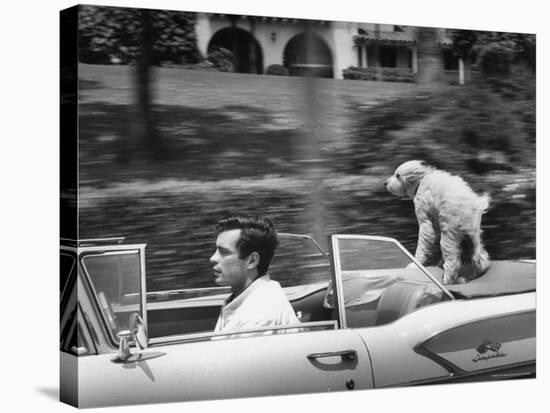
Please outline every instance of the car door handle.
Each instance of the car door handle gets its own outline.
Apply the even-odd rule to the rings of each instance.
[[[315,359],[328,357],[341,356],[342,360],[346,360],[348,361],[357,359],[357,352],[354,350],[345,350],[341,351],[329,352],[318,353],[314,353],[307,355],[307,358],[311,360]]]

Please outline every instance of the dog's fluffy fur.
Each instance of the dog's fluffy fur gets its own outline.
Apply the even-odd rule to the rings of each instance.
[[[384,182],[386,189],[394,195],[413,199],[416,214],[419,226],[418,240],[415,258],[423,264],[428,260],[439,244],[444,264],[443,282],[447,284],[465,282],[464,278],[459,276],[459,271],[462,264],[462,248],[461,243],[468,238],[471,242],[471,258],[473,273],[470,277],[475,278],[487,270],[490,265],[489,255],[482,245],[480,224],[482,216],[487,210],[489,203],[489,196],[485,194],[481,196],[476,194],[462,178],[452,175],[447,172],[430,167],[422,161],[413,160],[400,165],[392,176]]]

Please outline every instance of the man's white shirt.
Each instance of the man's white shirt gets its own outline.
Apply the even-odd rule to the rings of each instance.
[[[264,327],[272,327],[299,323],[293,309],[279,283],[270,279],[267,274],[256,279],[240,294],[231,301],[229,297],[224,303],[214,331],[218,332],[238,330],[246,330]]]

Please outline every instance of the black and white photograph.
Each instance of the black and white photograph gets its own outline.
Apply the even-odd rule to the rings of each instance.
[[[544,376],[541,367],[541,247],[541,104],[541,34],[538,24],[510,25],[511,17],[480,20],[431,18],[362,9],[346,14],[335,5],[325,12],[306,7],[247,7],[215,3],[129,2],[82,4],[60,3],[50,15],[58,33],[53,74],[59,83],[54,99],[58,128],[50,138],[57,170],[53,190],[57,231],[51,249],[38,241],[35,248],[56,255],[48,282],[55,319],[48,323],[54,334],[33,332],[45,319],[37,301],[18,292],[20,308],[33,300],[34,323],[17,340],[46,343],[55,334],[57,385],[36,385],[37,396],[66,408],[194,408],[200,405],[259,410],[307,409],[312,396],[333,402],[332,408],[395,403],[422,405],[487,406],[502,405],[513,389],[539,389]],[[36,176],[33,209],[46,205]],[[418,8],[443,16],[445,12],[420,3]]]
[[[373,389],[394,387],[536,378],[536,105],[536,34],[173,10],[81,5],[61,12],[61,217],[60,398],[78,407],[89,407]]]

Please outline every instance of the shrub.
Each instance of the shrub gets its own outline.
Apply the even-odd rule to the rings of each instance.
[[[344,79],[363,80],[377,80],[376,71],[372,69],[366,68],[350,67],[343,70],[343,75]]]
[[[287,68],[282,65],[278,64],[273,64],[268,66],[266,70],[266,74],[270,75],[287,76],[289,75],[289,72]]]
[[[407,68],[372,68],[350,67],[343,70],[343,75],[344,79],[371,80],[379,80],[391,82],[415,82],[415,77],[411,70]]]
[[[513,45],[510,45],[505,42],[498,43],[494,42],[483,46],[479,48],[478,64],[483,74],[488,75],[507,75],[511,73],[512,62],[514,57],[514,50]]]
[[[235,67],[234,63],[235,59],[233,54],[230,50],[217,46],[213,46],[209,48],[207,60],[213,64],[217,68],[221,71],[228,72],[235,72]]]

